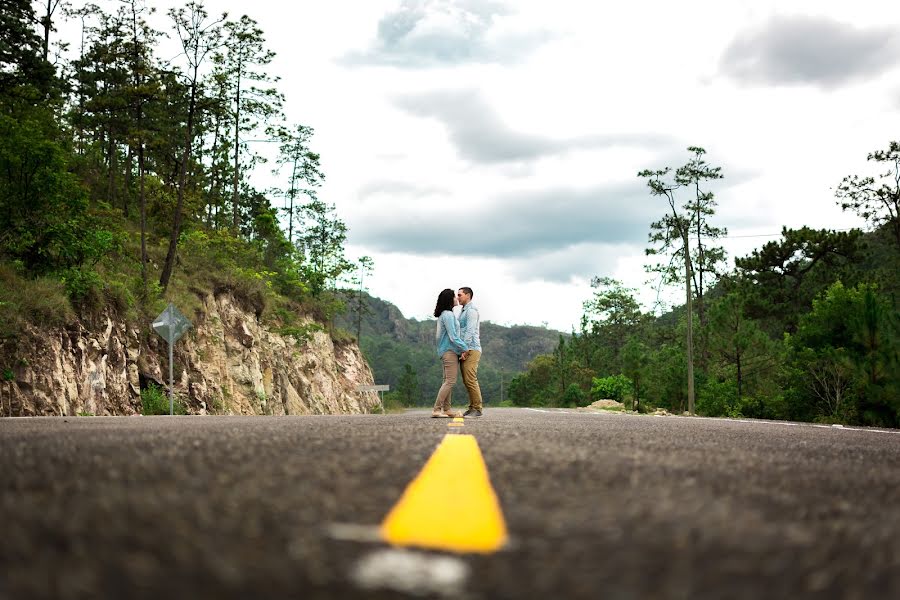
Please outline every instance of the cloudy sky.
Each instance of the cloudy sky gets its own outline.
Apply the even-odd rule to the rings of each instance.
[[[731,258],[746,255],[788,227],[849,228],[862,223],[836,206],[832,190],[847,173],[869,173],[865,155],[900,137],[900,15],[894,1],[750,0],[595,2],[569,0],[529,1],[302,0],[298,2],[207,0],[208,10],[256,18],[277,56],[270,69],[280,76],[288,121],[315,127],[312,147],[320,153],[327,178],[319,197],[334,204],[349,228],[350,256],[372,255],[376,273],[365,282],[372,293],[397,305],[407,317],[428,318],[441,288],[473,287],[484,318],[500,324],[543,324],[567,331],[579,322],[593,275],[613,277],[634,288],[647,309],[658,295],[643,269],[649,224],[664,214],[664,201],[650,196],[638,170],[684,164],[691,144],[706,148],[708,161],[723,168],[724,178],[713,187],[720,205],[714,224],[729,228],[724,244]],[[677,289],[662,297],[681,299]],[[262,173],[257,188],[269,185]]]

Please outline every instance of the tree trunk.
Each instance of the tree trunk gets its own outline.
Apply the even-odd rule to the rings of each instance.
[[[164,292],[167,288],[172,272],[182,220],[183,207],[186,183],[186,176],[188,165],[191,155],[194,116],[196,104],[197,78],[197,70],[195,66],[193,79],[191,83],[191,88],[185,146],[181,162],[177,195],[177,201],[167,254],[160,280],[160,286]]]
[[[220,125],[220,119],[216,117],[213,141],[212,142],[210,153],[211,160],[210,167],[212,178],[209,189],[207,208],[207,226],[214,229],[213,216],[213,205],[216,201],[216,197],[214,194],[217,184],[218,172],[216,158],[218,150]]]
[[[292,237],[292,229],[293,209],[295,194],[295,186],[296,174],[297,158],[295,154],[293,162],[293,166],[291,180],[291,186],[289,194],[289,222],[288,239],[289,243],[293,248]]]
[[[112,133],[110,131],[108,142],[108,146],[107,150],[108,154],[108,181],[107,200],[110,205],[114,205],[116,200],[115,187],[115,170],[117,166],[116,155],[117,153],[113,139]]]
[[[686,294],[687,325],[686,340],[687,377],[688,397],[688,409],[690,414],[694,416],[694,401],[695,397],[694,390],[693,340],[693,301],[691,289],[692,270],[689,252],[689,240],[685,231],[683,234],[684,246]]]
[[[146,297],[148,286],[147,265],[148,261],[146,245],[146,206],[144,164],[144,150],[143,141],[139,141],[138,156],[139,179],[140,193],[140,205],[141,249],[141,269],[144,293]]]
[[[43,47],[43,57],[44,61],[48,61],[49,57],[49,38],[52,22],[53,0],[46,0],[47,5],[46,7],[47,11],[45,17],[41,20],[44,32]]]
[[[133,152],[131,144],[129,144],[126,159],[124,186],[123,195],[123,214],[125,218],[129,218],[130,187],[132,174]],[[140,117],[138,121],[140,123]]]
[[[236,91],[235,117],[234,148],[234,171],[232,197],[233,209],[233,226],[235,235],[238,236],[240,232],[239,183],[240,179],[239,156],[240,149],[239,144],[240,116],[241,111],[240,96],[241,91],[240,86],[241,80],[242,58],[239,53],[238,60]]]

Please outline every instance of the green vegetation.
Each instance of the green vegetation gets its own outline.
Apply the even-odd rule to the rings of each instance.
[[[703,149],[690,147],[692,157],[684,167],[642,172],[652,195],[668,200],[664,218],[651,226],[651,256],[665,256],[666,260],[648,267],[663,283],[683,287],[687,303],[657,315],[641,312],[632,290],[609,278],[594,279],[595,295],[585,302],[581,330],[569,339],[560,339],[555,351],[538,356],[509,384],[510,398],[515,405],[581,406],[573,385],[593,399],[610,398],[642,411],[662,408],[679,414],[690,409],[708,416],[750,417],[900,427],[900,229],[897,224],[900,205],[900,144],[891,141],[888,150],[870,153],[879,177],[847,177],[837,189],[837,202],[846,210],[854,210],[874,227],[871,232],[784,229],[780,240],[769,242],[748,256],[736,258],[734,271],[722,272],[723,252],[709,244],[726,231],[708,223],[715,215],[713,195],[707,187],[723,174],[703,162]],[[688,195],[679,206],[681,193]]]
[[[143,389],[141,393],[142,414],[146,416],[153,415],[170,415],[170,403],[166,391],[162,388],[150,382],[147,388]],[[187,411],[182,400],[176,396],[173,398],[172,407],[172,411],[174,415],[186,415]]]
[[[304,341],[315,328],[300,324],[303,315],[329,324],[344,305],[335,290],[357,267],[343,255],[347,227],[334,215],[334,207],[316,197],[322,178],[318,154],[310,150],[313,128],[284,122],[281,94],[261,70],[271,59],[263,33],[247,15],[236,21],[212,18],[195,2],[169,12],[169,32],[155,31],[147,22],[148,9],[138,0],[124,0],[107,11],[92,4],[72,13],[36,16],[30,0],[13,0],[0,7],[4,36],[0,75],[0,368],[14,368],[17,342],[28,323],[57,328],[109,314],[147,323],[172,300],[189,318],[200,314],[206,295],[228,292],[266,323]],[[284,189],[261,192],[248,179],[252,166],[264,161],[245,140],[267,136],[280,144],[275,173],[288,166]],[[63,17],[84,23],[83,42],[74,60],[48,63]],[[158,39],[165,34],[181,42],[184,53],[171,64],[156,54]],[[275,198],[290,199],[285,227]],[[349,340],[348,334],[331,329],[336,341]],[[35,29],[37,22],[50,39],[49,47]],[[364,256],[361,263],[371,270],[372,261]]]

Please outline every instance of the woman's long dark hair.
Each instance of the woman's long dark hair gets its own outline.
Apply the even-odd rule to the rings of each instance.
[[[439,293],[434,313],[434,317],[440,317],[441,313],[446,310],[452,310],[454,305],[453,301],[455,295],[453,290],[448,288]]]

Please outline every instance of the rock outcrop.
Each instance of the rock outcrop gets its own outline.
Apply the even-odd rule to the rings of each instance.
[[[283,335],[262,325],[254,312],[244,309],[231,294],[208,294],[203,300],[203,314],[192,316],[193,326],[174,347],[175,392],[190,414],[345,414],[373,412],[381,408],[376,392],[357,393],[356,386],[373,384],[373,374],[355,343],[336,345],[326,331],[310,319],[300,319],[301,326],[294,335]],[[149,323],[136,325],[109,316],[93,319],[95,326],[80,322],[65,329],[45,329],[32,325],[20,341],[13,364],[0,386],[0,413],[4,416],[65,415],[132,415],[141,413],[141,391],[151,383],[168,386],[168,350],[166,342],[153,332]]]

